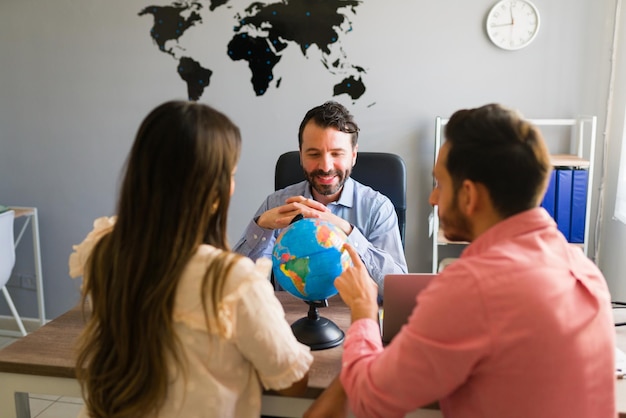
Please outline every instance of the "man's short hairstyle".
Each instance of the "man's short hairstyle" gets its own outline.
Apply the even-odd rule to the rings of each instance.
[[[517,112],[497,104],[490,104],[477,108],[459,110],[452,115],[445,128],[445,136],[450,145],[446,168],[451,176],[456,191],[466,179],[483,184],[488,189],[492,203],[501,216],[508,217],[539,205],[543,196],[552,167],[548,150],[539,129],[525,119]]]
[[[304,117],[300,125],[298,134],[299,146],[301,150],[303,139],[303,132],[306,125],[312,119],[317,126],[324,128],[332,127],[342,132],[351,134],[351,139],[352,147],[355,148],[358,141],[358,134],[359,130],[358,126],[354,120],[353,116],[342,104],[332,101],[328,101],[323,104],[315,107],[309,110]]]

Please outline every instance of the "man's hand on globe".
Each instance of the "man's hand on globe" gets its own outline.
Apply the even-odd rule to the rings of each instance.
[[[282,229],[289,225],[295,216],[301,214],[306,218],[321,218],[321,215],[327,212],[330,213],[329,209],[321,203],[311,199],[307,199],[302,196],[296,196],[287,199],[286,204],[269,210],[263,213],[256,221],[261,228],[270,229]]]
[[[352,231],[352,225],[347,221],[338,216],[334,215],[325,205],[313,199],[308,199],[302,196],[294,196],[286,200],[286,204],[293,203],[298,203],[307,207],[302,213],[304,217],[322,219],[335,225],[343,231],[348,236]]]

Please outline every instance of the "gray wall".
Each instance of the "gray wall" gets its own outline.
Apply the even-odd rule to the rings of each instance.
[[[144,6],[167,2],[137,1],[4,0],[0,6],[0,204],[39,207],[47,318],[56,317],[78,301],[78,284],[68,278],[67,261],[72,245],[81,241],[95,217],[113,214],[120,171],[140,120],[156,105],[172,98],[186,98],[186,87],[176,73],[176,61],[156,48],[149,35],[152,17],[136,15]],[[448,117],[455,110],[496,101],[519,109],[529,118],[567,118],[582,114],[597,114],[599,118],[598,154],[602,152],[610,63],[614,0],[575,2],[567,0],[534,0],[543,18],[539,35],[528,48],[512,53],[491,46],[484,31],[484,18],[495,0],[396,1],[368,0],[358,6],[352,32],[342,38],[349,62],[366,68],[366,94],[355,102],[345,95],[335,98],[350,107],[361,126],[360,150],[398,152],[406,161],[408,170],[407,257],[410,271],[429,271],[431,256],[428,221],[435,116]],[[273,167],[279,153],[297,148],[296,130],[305,110],[332,97],[332,85],[337,82],[322,66],[314,49],[306,59],[291,45],[276,68],[276,79],[281,78],[280,89],[272,85],[266,94],[256,98],[249,82],[250,74],[245,64],[227,59],[225,50],[234,25],[231,16],[246,3],[238,0],[206,17],[205,25],[187,31],[184,47],[214,71],[211,84],[200,100],[227,112],[242,129],[244,144],[229,221],[229,238],[234,243],[265,195],[273,190]],[[11,291],[23,316],[36,317],[34,291],[12,286]],[[15,276],[32,274],[28,244],[24,241],[14,272]]]
[[[606,135],[604,143],[605,149],[605,161],[606,175],[602,190],[604,196],[598,230],[599,236],[599,248],[598,263],[609,281],[614,300],[626,301],[626,259],[625,255],[626,241],[626,225],[613,217],[618,179],[619,160],[622,152],[623,140],[626,130],[626,13],[624,1],[620,0],[615,14],[617,17],[616,46],[612,51],[615,55],[612,60],[614,65],[609,83],[608,111],[606,117]]]

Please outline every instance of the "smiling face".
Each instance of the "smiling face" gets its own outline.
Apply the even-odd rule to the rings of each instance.
[[[433,206],[438,205],[438,214],[440,225],[443,231],[445,238],[452,241],[471,241],[472,237],[472,232],[470,220],[459,208],[459,196],[460,190],[456,190],[446,166],[450,143],[444,143],[440,150],[433,172],[436,184],[431,193],[429,199],[429,203]]]
[[[352,148],[352,135],[338,130],[332,127],[322,128],[311,120],[306,125],[302,134],[302,143],[300,152],[301,162],[305,176],[311,185],[313,197],[318,201],[325,204],[338,200],[345,182],[350,175],[352,168],[356,161],[357,147]]]

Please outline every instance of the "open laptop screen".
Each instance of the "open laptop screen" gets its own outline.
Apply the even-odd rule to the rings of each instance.
[[[408,273],[406,274],[389,274],[384,277],[383,307],[382,318],[382,337],[383,343],[389,343],[407,321],[416,305],[416,300],[417,296],[431,281],[438,274],[432,273]]]

